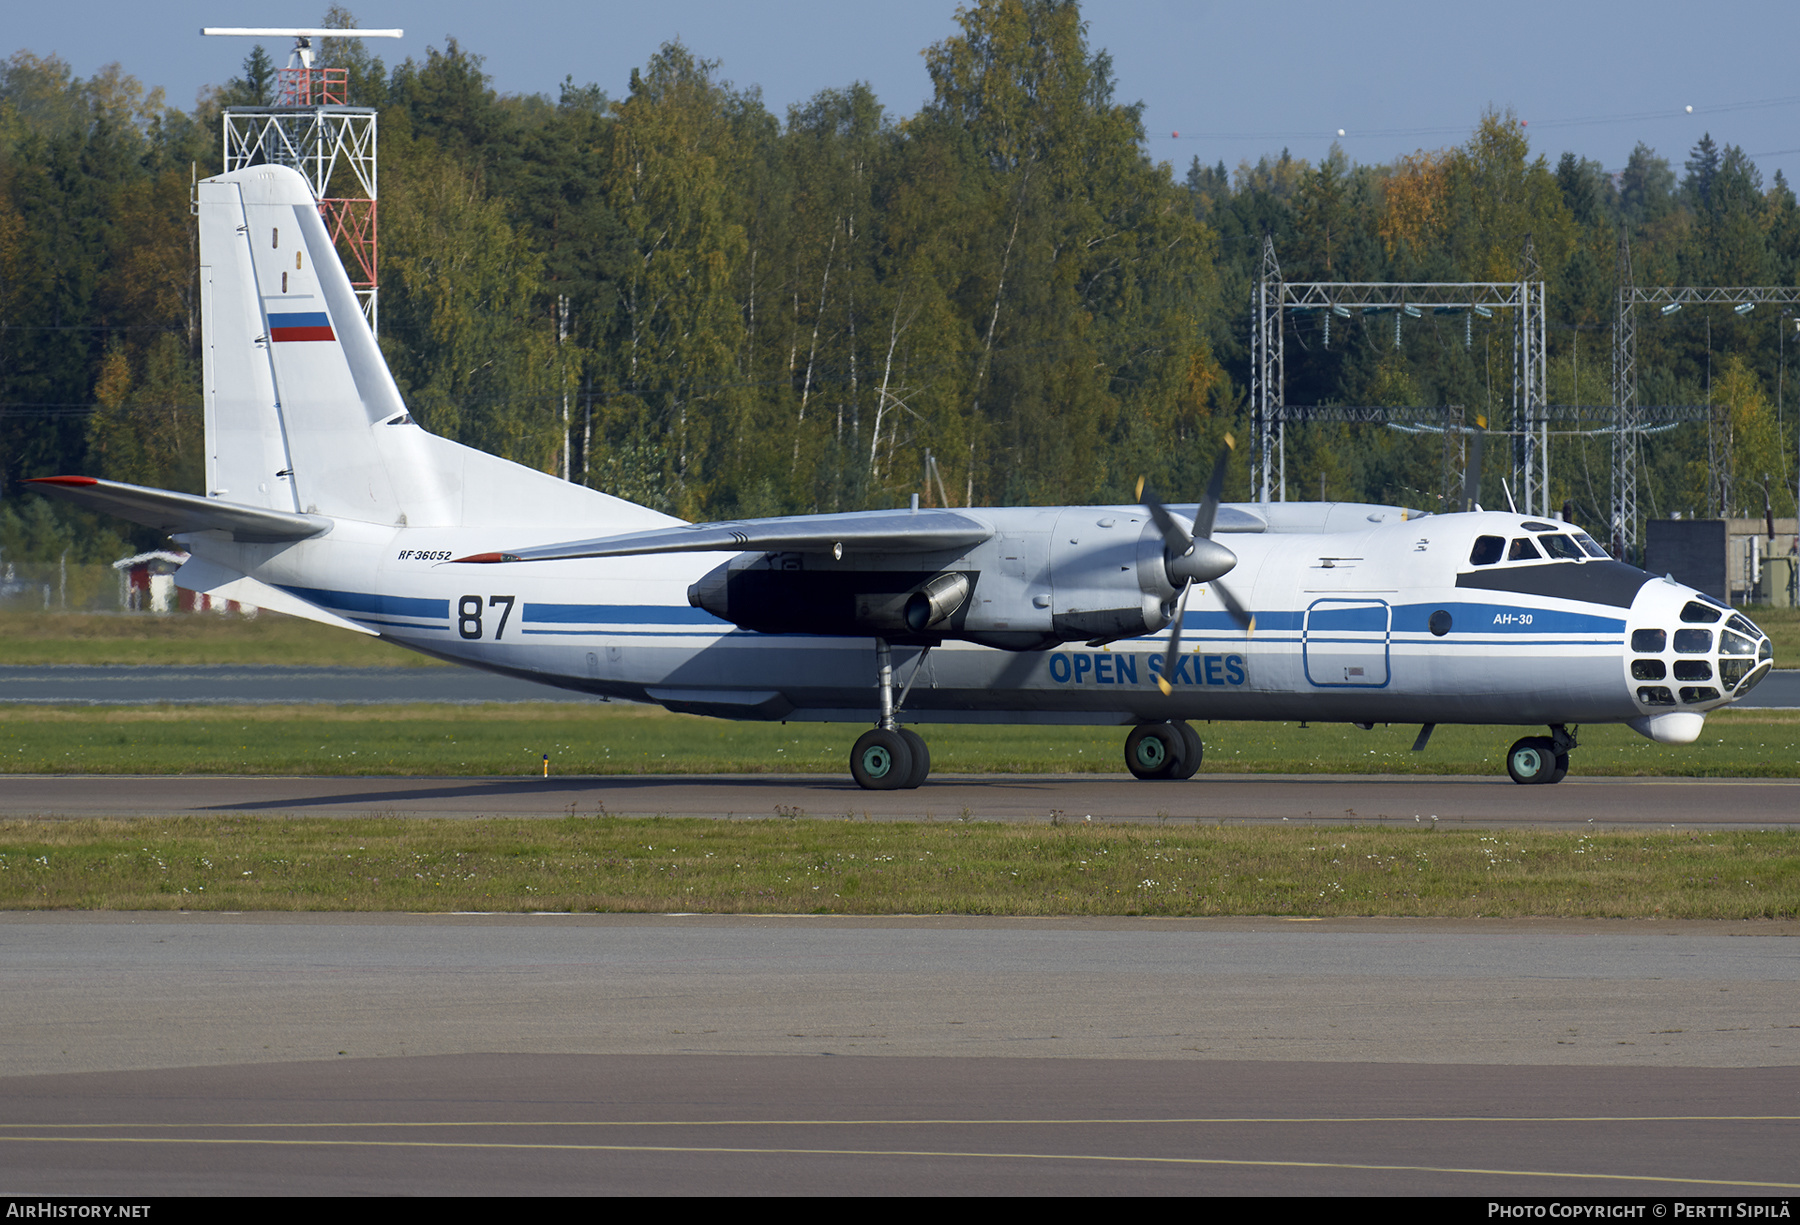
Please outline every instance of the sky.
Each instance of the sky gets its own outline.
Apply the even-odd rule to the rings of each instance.
[[[1766,177],[1800,175],[1800,84],[1791,72],[1800,31],[1800,4],[1723,2],[1702,7],[1662,0],[1615,4],[1522,0],[1504,5],[1293,0],[1278,4],[1112,0],[1084,5],[1091,47],[1111,54],[1120,101],[1144,103],[1147,153],[1181,176],[1195,157],[1208,165],[1281,154],[1317,161],[1336,140],[1356,163],[1386,163],[1403,154],[1463,143],[1488,108],[1512,109],[1526,123],[1533,150],[1555,160],[1568,149],[1617,171],[1641,140],[1678,171],[1703,132],[1750,153]],[[501,93],[555,93],[566,76],[622,96],[631,73],[668,41],[679,39],[740,88],[756,86],[777,115],[823,90],[865,80],[893,116],[911,115],[931,96],[922,49],[957,32],[952,0],[868,3],[857,0],[660,0],[646,5],[517,0],[500,5],[459,0],[351,0],[361,27],[403,27],[405,37],[370,44],[390,65],[453,38],[479,56]],[[322,19],[324,0],[277,4],[235,0],[66,0],[58,5],[21,2],[0,23],[0,57],[21,49],[61,56],[82,77],[114,61],[185,109],[203,87],[236,76],[254,39],[200,37],[201,25],[307,26]],[[289,42],[268,40],[276,64],[284,63]]]

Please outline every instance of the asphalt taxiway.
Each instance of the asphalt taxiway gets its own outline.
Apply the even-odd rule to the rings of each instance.
[[[653,815],[734,819],[778,817],[889,820],[1117,820],[1215,823],[1420,824],[1515,826],[1778,828],[1800,824],[1800,779],[1671,779],[1569,778],[1553,786],[1518,786],[1506,778],[1445,776],[1203,775],[1184,782],[1146,782],[1119,775],[936,775],[916,791],[869,792],[838,776],[297,777],[8,775],[0,787],[0,817],[157,816],[236,814],[423,817]]]
[[[1800,979],[1800,924],[884,919],[665,916],[27,915],[0,915],[0,1183],[31,1194],[356,1193],[1219,1193],[1765,1196],[1800,1190],[1800,1029],[1792,1005]]]

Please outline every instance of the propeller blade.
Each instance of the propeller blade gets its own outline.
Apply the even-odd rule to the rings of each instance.
[[[1479,415],[1476,419],[1478,428],[1471,433],[1461,510],[1474,511],[1478,505],[1481,478],[1483,437],[1486,423],[1485,417]]]
[[[1194,533],[1198,539],[1211,539],[1217,513],[1222,497],[1223,487],[1229,456],[1235,445],[1233,437],[1228,433],[1223,438],[1224,445],[1218,456],[1202,503],[1195,518]]]
[[[1169,643],[1165,654],[1161,673],[1157,678],[1158,687],[1165,696],[1172,695],[1172,688],[1167,678],[1172,675],[1179,651],[1182,625],[1189,593],[1192,587],[1190,583],[1184,584],[1176,613],[1172,623]]]
[[[1211,585],[1230,615],[1246,633],[1247,636],[1253,636],[1255,627],[1255,615],[1244,607],[1224,584],[1215,580]]]
[[[1174,557],[1181,557],[1193,546],[1194,538],[1168,510],[1152,491],[1140,479],[1139,490],[1140,496],[1162,535],[1166,546]]]

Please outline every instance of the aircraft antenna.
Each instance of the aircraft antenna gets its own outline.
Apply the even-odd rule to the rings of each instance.
[[[273,106],[226,107],[223,118],[225,172],[262,164],[287,165],[305,177],[343,261],[372,333],[378,320],[378,197],[377,114],[374,108],[349,106],[347,70],[314,64],[319,42],[326,39],[401,38],[402,29],[341,29],[285,27],[203,27],[202,36],[292,38],[293,46],[286,66],[276,71]]]

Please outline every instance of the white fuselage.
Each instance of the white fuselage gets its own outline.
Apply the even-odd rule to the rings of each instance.
[[[1704,598],[1690,588],[1600,559],[1471,564],[1471,547],[1480,536],[1529,537],[1520,516],[1479,512],[1378,523],[1364,531],[1240,533],[1228,538],[1239,562],[1227,581],[1257,622],[1246,635],[1205,587],[1190,598],[1169,696],[1158,689],[1168,630],[1091,646],[1079,642],[1020,652],[948,640],[921,657],[920,645],[894,648],[909,721],[1122,723],[1177,718],[1548,724],[1634,721],[1675,710],[1700,714],[1730,700],[1729,686],[1666,686],[1672,707],[1633,677],[1632,631],[1665,630],[1663,661],[1718,673],[1723,634],[1709,633],[1709,650],[1677,656],[1672,649],[1684,608]],[[494,546],[494,529],[383,527],[341,520],[329,535],[273,547],[192,540],[195,551],[423,653],[590,693],[742,718],[870,721],[877,707],[873,638],[747,632],[689,604],[688,587],[730,555],[700,553],[473,567],[449,560]],[[960,555],[920,558],[919,567],[976,572],[975,600],[1010,583],[1009,616],[1041,614],[1045,625],[1080,588],[1058,589],[1058,575],[1123,567],[1138,548],[1139,507],[965,512],[1025,526]],[[509,546],[535,543],[515,529],[504,535]],[[1064,545],[1059,570],[1050,529]]]

